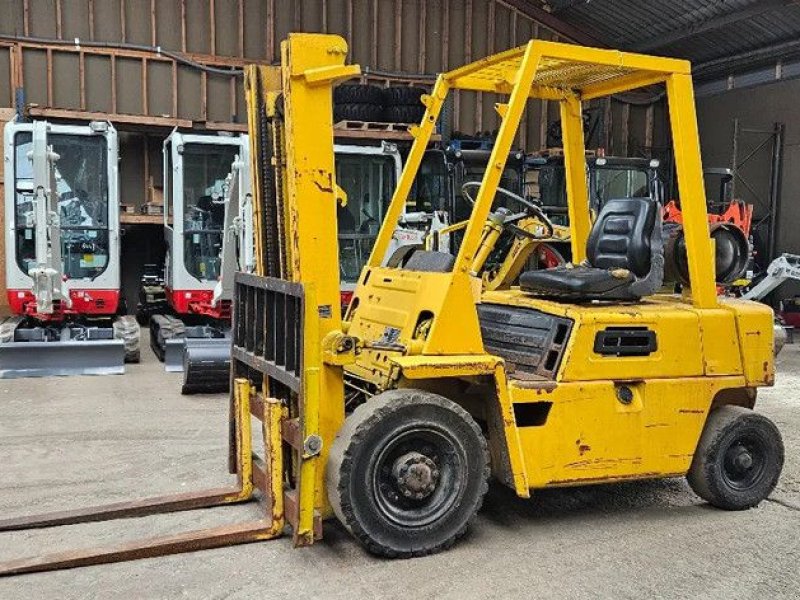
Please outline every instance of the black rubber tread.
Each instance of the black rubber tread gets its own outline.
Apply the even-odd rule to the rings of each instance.
[[[422,121],[425,111],[425,107],[420,104],[416,106],[408,105],[391,106],[386,108],[383,112],[383,120],[387,122],[396,123],[418,124]]]
[[[334,105],[357,104],[371,104],[382,105],[384,101],[384,97],[382,88],[373,85],[351,84],[344,84],[335,87],[333,93]]]
[[[417,87],[401,86],[388,87],[383,89],[383,102],[386,107],[395,106],[411,105],[416,106],[421,106],[421,96],[426,93],[425,89]]]
[[[185,336],[185,325],[181,320],[169,315],[152,315],[150,322],[150,346],[160,361],[164,363],[167,339],[180,338]],[[164,341],[163,345],[159,342]]]
[[[448,399],[432,393],[414,389],[399,389],[382,392],[356,408],[346,419],[331,447],[326,472],[326,482],[328,497],[335,514],[343,525],[370,553],[391,558],[409,558],[437,553],[450,547],[465,534],[481,506],[487,490],[490,472],[488,446],[481,430],[469,414],[460,406]],[[461,520],[445,537],[434,540],[430,543],[423,543],[410,534],[402,546],[395,540],[390,543],[385,535],[380,539],[366,529],[357,516],[351,498],[351,476],[360,452],[365,450],[368,454],[375,450],[367,447],[369,432],[386,423],[396,423],[402,426],[407,425],[416,415],[410,414],[426,407],[432,411],[447,411],[463,422],[464,428],[474,439],[478,445],[477,451],[481,457],[482,466],[469,472],[475,478],[469,485],[472,489],[472,495],[464,498],[448,516],[461,511]]]
[[[370,122],[381,122],[383,115],[383,107],[378,104],[356,103],[335,105],[333,110],[334,114],[334,122],[345,121],[343,120]]]
[[[136,319],[131,315],[121,315],[113,323],[114,338],[123,340],[125,346],[124,363],[136,363],[140,362],[140,326]]]
[[[780,432],[773,422],[766,417],[746,408],[737,406],[722,406],[712,411],[708,417],[687,476],[687,481],[696,494],[714,506],[727,510],[744,510],[756,506],[773,491],[780,476],[784,460],[784,448]],[[735,437],[745,432],[756,433],[768,444],[769,451],[764,474],[752,488],[747,490],[736,490],[727,485],[722,475],[722,463],[724,452]]]

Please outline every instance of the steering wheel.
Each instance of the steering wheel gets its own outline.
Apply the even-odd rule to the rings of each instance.
[[[515,234],[520,235],[534,239],[539,239],[543,236],[537,236],[515,225],[515,223],[524,218],[530,216],[534,216],[542,222],[547,231],[546,237],[552,237],[554,234],[554,227],[552,222],[543,211],[541,207],[517,194],[507,189],[497,186],[497,192],[515,201],[528,209],[519,213],[514,213],[504,216],[503,225],[514,231]],[[475,205],[475,200],[468,191],[468,189],[480,187],[481,182],[473,181],[471,182],[465,182],[462,186],[462,194],[471,204]]]

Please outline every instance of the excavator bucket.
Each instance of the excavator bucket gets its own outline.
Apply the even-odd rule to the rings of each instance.
[[[183,356],[186,345],[186,341],[183,337],[179,339],[168,339],[165,346],[164,359],[165,370],[168,372],[181,372],[183,369]]]
[[[14,342],[0,343],[0,379],[53,376],[124,374],[125,350],[124,341],[112,338],[87,341],[68,341]]]

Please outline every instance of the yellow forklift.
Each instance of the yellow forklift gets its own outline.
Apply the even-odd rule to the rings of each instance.
[[[335,214],[346,198],[335,181],[331,105],[332,84],[357,74],[359,68],[345,65],[346,43],[336,35],[292,34],[283,42],[281,67],[249,67],[246,77],[256,233],[257,273],[235,275],[229,467],[238,477],[233,487],[0,522],[0,531],[187,509],[259,499],[264,513],[255,521],[118,545],[0,564],[3,575],[145,557],[279,537],[290,528],[296,547],[321,539],[324,519],[335,515],[370,552],[389,557],[419,556],[448,548],[468,529],[492,477],[526,498],[540,488],[684,476],[703,499],[723,509],[738,510],[758,505],[775,487],[783,462],[782,438],[773,423],[753,411],[757,387],[773,385],[772,310],[761,304],[716,296],[689,62],[537,40],[440,75],[431,94],[423,97],[426,110],[383,225],[344,319],[340,316]],[[659,202],[645,198],[610,199],[591,223],[586,181],[581,102],[661,82],[666,90],[684,218],[691,286],[681,295],[661,293],[663,255]],[[457,255],[419,249],[400,267],[381,266],[442,106],[453,89],[498,94],[499,132]],[[507,156],[529,98],[558,102],[561,107],[573,265],[521,273],[518,287],[485,290],[478,275],[502,229],[542,215],[520,201],[520,212],[492,209]],[[264,452],[251,444],[255,419]]]

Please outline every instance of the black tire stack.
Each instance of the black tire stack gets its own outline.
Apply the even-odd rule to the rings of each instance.
[[[421,96],[425,93],[425,89],[414,87],[393,87],[383,88],[371,85],[345,84],[334,88],[334,123],[344,120],[370,122],[408,123],[417,124],[421,121],[425,111],[425,107],[421,102]]]

